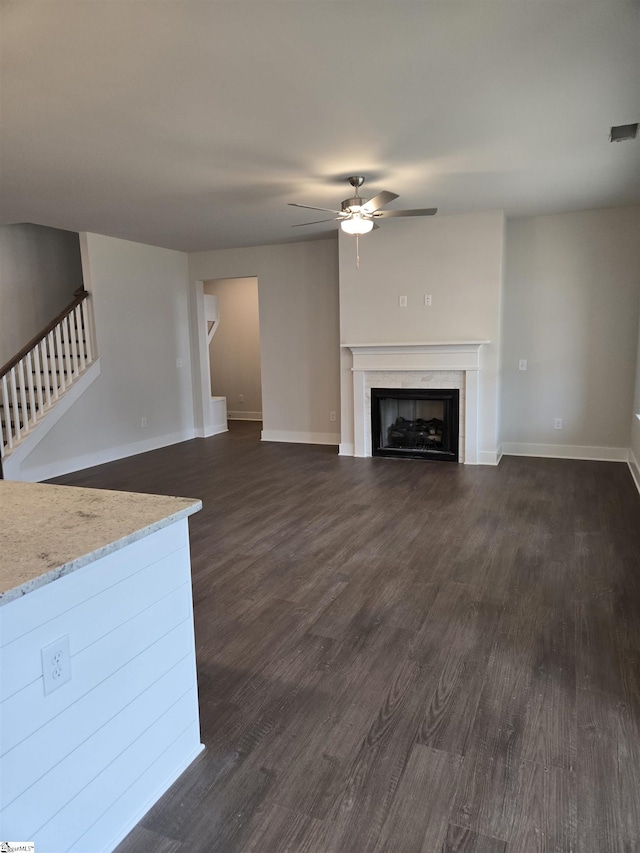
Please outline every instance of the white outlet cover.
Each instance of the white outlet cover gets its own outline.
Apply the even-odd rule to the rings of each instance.
[[[425,293],[424,300],[424,305],[427,306],[431,306],[432,304],[432,295],[426,295]]]
[[[407,307],[408,302],[407,297],[406,295],[400,295],[399,298],[399,307]]]
[[[522,371],[526,371],[527,369],[527,360],[525,359],[520,359],[519,362],[519,370]]]
[[[45,696],[71,680],[70,650],[69,635],[64,635],[41,649],[42,668],[43,674],[44,690]]]

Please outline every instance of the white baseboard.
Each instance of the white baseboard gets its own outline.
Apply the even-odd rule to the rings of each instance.
[[[227,418],[230,420],[262,421],[263,417],[262,412],[233,411],[228,411]]]
[[[221,424],[217,425],[213,425],[206,429],[199,428],[194,431],[194,437],[199,438],[205,438],[224,433],[228,432],[228,428],[226,424]]]
[[[476,464],[481,465],[490,465],[494,466],[498,465],[503,453],[502,448],[499,448],[495,451],[478,451]]]
[[[339,456],[349,456],[354,457],[355,448],[353,443],[339,443]]]
[[[328,445],[340,445],[340,435],[336,433],[301,432],[274,430],[263,430],[261,434],[262,441]]]
[[[640,492],[640,466],[633,452],[633,450],[629,449],[629,453],[628,464],[632,477],[639,492]]]
[[[571,445],[556,445],[504,442],[501,447],[504,455],[524,456],[582,460],[627,462],[630,451],[626,448]]]
[[[5,469],[5,478],[29,482],[39,482],[128,457],[193,439],[195,435],[195,429],[190,429],[175,433],[156,437],[142,441],[110,448],[105,450],[51,463],[46,465],[13,472],[14,476],[8,477]]]

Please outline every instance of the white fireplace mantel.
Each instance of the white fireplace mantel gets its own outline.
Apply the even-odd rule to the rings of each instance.
[[[464,461],[468,464],[478,464],[478,439],[479,393],[478,372],[480,368],[480,347],[490,343],[488,339],[471,341],[450,341],[423,343],[355,343],[342,345],[352,351],[353,356],[354,452],[355,457],[371,457],[371,443],[368,374],[379,373],[458,371],[464,372]]]

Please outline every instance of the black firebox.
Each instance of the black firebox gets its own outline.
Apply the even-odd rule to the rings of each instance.
[[[371,389],[372,449],[373,456],[417,458],[444,461],[458,462],[459,428],[459,389]]]

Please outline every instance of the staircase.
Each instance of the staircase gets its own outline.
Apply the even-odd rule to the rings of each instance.
[[[64,397],[95,361],[95,349],[92,339],[92,325],[87,291],[82,289],[75,292],[73,302],[0,369],[0,464],[5,463],[38,425]]]

